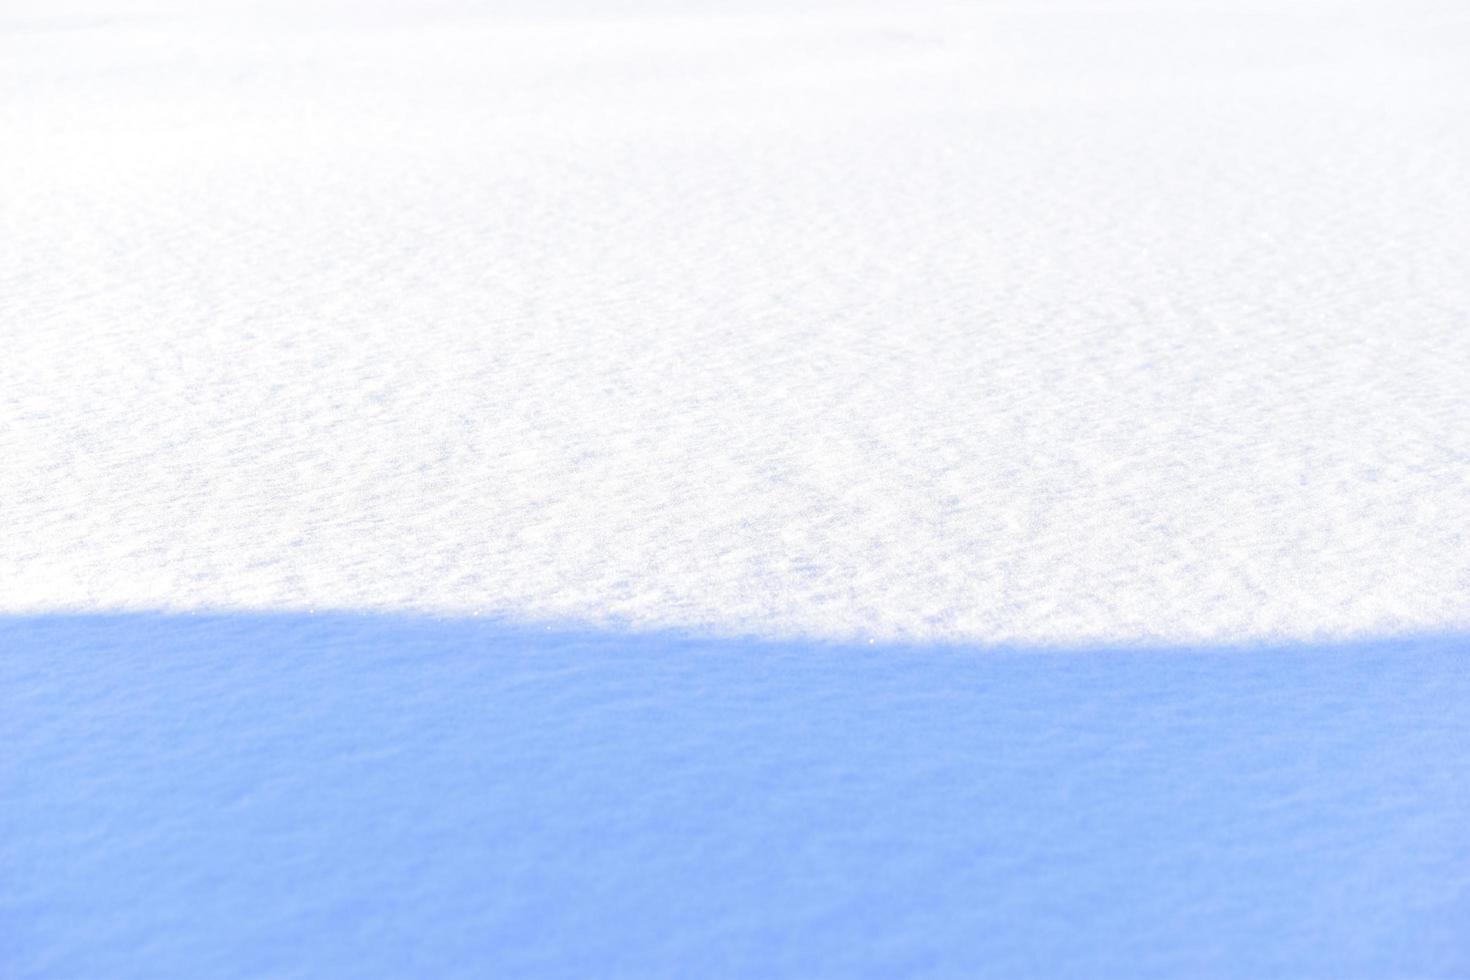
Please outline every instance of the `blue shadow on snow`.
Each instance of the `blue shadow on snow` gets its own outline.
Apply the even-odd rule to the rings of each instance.
[[[1470,640],[1461,634],[1326,645],[1064,649],[838,645],[566,630],[477,620],[365,614],[121,614],[0,617],[0,974],[19,977],[394,976],[1466,975],[1470,961]]]

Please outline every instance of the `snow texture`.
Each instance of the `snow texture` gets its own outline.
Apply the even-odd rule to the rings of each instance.
[[[1021,0],[747,3],[718,0],[6,0],[0,7],[0,893],[0,973],[7,976],[1135,974],[1463,975],[1470,972],[1467,689],[1470,621],[1470,11],[1461,0]]]
[[[4,806],[0,811],[0,972],[8,976],[194,978],[204,976],[876,976],[1464,976],[1470,969],[1470,769],[1470,640],[1446,636],[1316,648],[1019,650],[825,645],[559,632],[466,619],[287,615],[42,617],[0,620],[0,680],[11,694],[0,720]]]
[[[10,3],[0,33],[5,340],[1,494],[10,531],[0,558],[0,609],[333,608],[507,613],[534,619],[788,636],[1035,641],[1324,637],[1470,626],[1470,329],[1470,24],[1463,3],[896,4],[877,6],[375,3]]]

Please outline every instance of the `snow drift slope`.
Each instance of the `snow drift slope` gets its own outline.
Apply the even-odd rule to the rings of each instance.
[[[156,607],[422,608],[777,634],[1032,640],[1309,636],[1470,623],[1470,401],[1462,393],[1470,354],[1470,32],[1458,3],[804,6],[365,4],[196,5],[140,1],[103,4],[9,3],[0,22],[0,314],[3,318],[0,609]]]

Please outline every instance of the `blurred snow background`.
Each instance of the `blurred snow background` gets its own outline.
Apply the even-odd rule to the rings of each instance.
[[[10,752],[0,753],[0,967],[25,975],[484,973],[1146,972],[1451,974],[1465,971],[1467,777],[1465,688],[1470,568],[1470,7],[1448,0],[873,3],[5,1],[0,7],[0,702]]]

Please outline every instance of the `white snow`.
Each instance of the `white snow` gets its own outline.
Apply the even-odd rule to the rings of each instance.
[[[0,971],[24,975],[950,973],[1456,973],[1470,960],[1452,925],[1467,913],[1465,677],[1470,607],[1470,8],[1458,0],[1008,0],[859,3],[618,0],[6,0],[0,12],[0,724]],[[746,809],[702,789],[725,779]]]
[[[1470,625],[1470,400],[1463,395],[1470,358],[1470,25],[1459,2],[1234,4],[539,5],[48,3],[8,3],[0,39],[5,350],[0,609],[418,609],[773,635],[1044,640],[1318,637]]]

